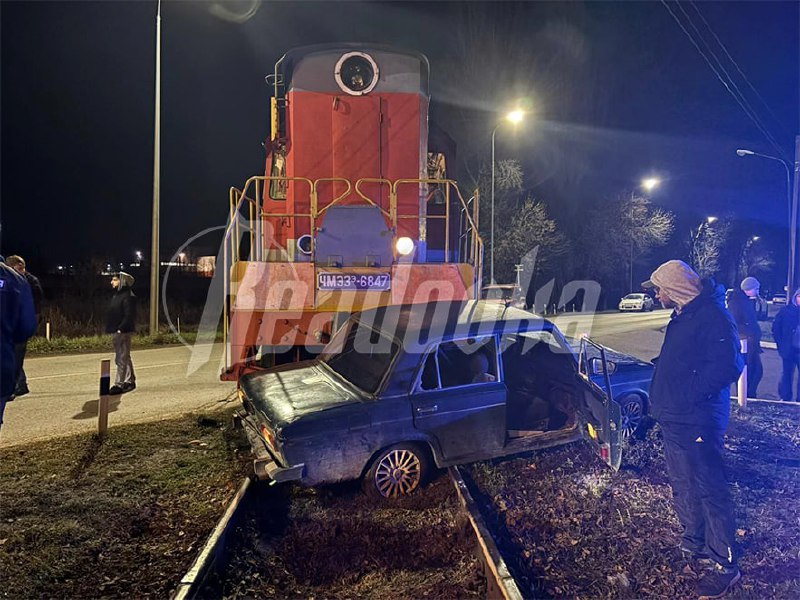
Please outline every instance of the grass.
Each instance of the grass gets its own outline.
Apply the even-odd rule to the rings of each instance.
[[[27,356],[110,351],[112,347],[112,335],[98,335],[71,337],[62,336],[50,338],[49,342],[46,338],[38,336],[30,339],[27,346]],[[132,345],[134,349],[146,348],[184,343],[193,344],[199,335],[195,332],[183,332],[180,336],[172,332],[163,332],[155,335],[148,335],[136,334],[132,339]],[[215,341],[221,341],[222,337],[219,332],[215,337]]]
[[[0,597],[30,598],[51,597],[169,597],[244,476],[246,460],[239,456],[240,440],[225,424],[229,422],[229,410],[203,416],[191,415],[166,421],[113,428],[102,443],[95,435],[84,435],[13,447],[0,451],[0,553]]]

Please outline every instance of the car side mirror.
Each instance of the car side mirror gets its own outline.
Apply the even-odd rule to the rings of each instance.
[[[592,375],[601,375],[605,374],[605,370],[607,367],[609,376],[614,374],[617,369],[616,363],[609,361],[604,361],[599,357],[592,357],[589,362]]]

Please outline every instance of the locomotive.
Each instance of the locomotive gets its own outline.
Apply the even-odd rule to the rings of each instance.
[[[224,243],[224,307],[225,367],[221,377],[235,380],[252,370],[308,358],[321,350],[332,333],[349,313],[394,304],[477,298],[482,274],[482,242],[478,234],[478,193],[466,199],[447,175],[448,163],[454,164],[454,143],[429,121],[429,62],[421,53],[379,45],[331,44],[298,48],[285,53],[266,80],[273,89],[270,104],[271,135],[267,143],[265,174],[249,178],[242,189],[230,189],[230,217]]]

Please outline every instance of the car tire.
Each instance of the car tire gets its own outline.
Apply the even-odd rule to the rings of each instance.
[[[621,426],[623,431],[623,439],[626,440],[631,438],[634,433],[641,425],[645,414],[645,406],[643,398],[637,394],[629,394],[622,397],[618,402],[620,409],[622,420]]]
[[[428,450],[417,444],[402,443],[394,445],[383,450],[375,456],[362,480],[362,486],[365,493],[372,498],[382,499],[410,495],[427,480],[431,467],[431,462]]]

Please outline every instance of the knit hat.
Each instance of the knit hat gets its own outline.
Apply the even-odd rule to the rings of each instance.
[[[684,306],[698,296],[702,290],[702,284],[698,275],[689,265],[679,260],[670,260],[658,267],[651,275],[650,279],[641,285],[646,288],[657,287],[663,289],[672,300],[679,306]]]
[[[743,279],[740,285],[741,290],[745,292],[760,289],[760,283],[755,277],[749,276]]]

